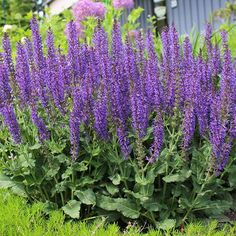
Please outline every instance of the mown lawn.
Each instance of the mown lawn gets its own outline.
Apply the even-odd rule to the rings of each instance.
[[[207,226],[203,226],[202,224],[190,224],[185,229],[185,234],[177,231],[171,232],[163,232],[150,229],[148,233],[142,232],[142,228],[130,226],[128,229],[121,231],[118,226],[114,224],[106,225],[101,219],[87,222],[76,222],[66,221],[61,211],[51,213],[49,217],[45,216],[42,203],[38,203],[31,206],[26,203],[24,199],[13,195],[6,191],[0,191],[0,236],[39,236],[43,235],[48,236],[53,236],[57,235],[70,236],[111,236],[128,235],[132,236],[141,235],[151,236],[168,235],[191,235],[206,235],[210,236],[214,235],[221,236],[225,235],[230,236],[236,235],[236,222],[233,227],[227,225],[220,229],[216,221],[212,222]]]

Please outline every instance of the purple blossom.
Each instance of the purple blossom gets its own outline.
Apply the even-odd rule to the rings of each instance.
[[[182,127],[183,133],[183,148],[186,149],[188,148],[194,135],[196,119],[195,115],[195,111],[197,102],[197,99],[199,95],[197,92],[199,92],[198,88],[199,84],[199,79],[198,79],[195,67],[196,67],[196,62],[194,61],[191,43],[188,37],[186,37],[183,44],[184,50],[184,66],[185,71],[184,78],[184,82],[186,89],[185,94],[184,115]]]
[[[123,155],[125,160],[126,158],[126,161],[129,157],[131,151],[130,147],[130,143],[128,137],[128,133],[125,126],[123,125],[125,124],[120,123],[119,125],[118,123],[117,130],[117,135],[121,150],[121,151]]]
[[[163,50],[162,57],[161,70],[164,82],[165,100],[167,110],[170,112],[174,106],[175,90],[175,86],[173,77],[172,72],[172,64],[171,57],[172,59],[171,52],[171,42],[170,31],[168,27],[164,28],[161,34],[162,46]]]
[[[70,21],[67,26],[68,34],[68,55],[67,57],[71,73],[72,79],[71,77],[73,86],[75,86],[78,82],[80,78],[80,71],[79,50],[79,44],[77,36],[77,32],[76,25],[73,21]]]
[[[37,128],[38,130],[39,140],[42,142],[50,138],[50,134],[45,124],[44,120],[40,117],[39,117],[37,109],[34,104],[33,106],[32,104],[31,109],[31,118],[34,124]]]
[[[64,84],[63,71],[61,67],[60,69],[59,62],[60,57],[57,53],[56,55],[56,50],[54,46],[54,38],[53,34],[51,30],[50,29],[47,33],[47,35],[46,42],[48,55],[47,60],[48,73],[50,82],[50,91],[52,95],[55,104],[58,109],[63,113],[64,113],[63,107],[62,107],[64,100]]]
[[[50,88],[50,81],[49,81],[47,69],[46,64],[46,60],[43,53],[43,47],[42,38],[39,31],[39,26],[37,21],[34,17],[31,21],[31,26],[32,36],[33,46],[34,70],[35,79],[34,77],[34,83],[37,89],[37,94],[39,97],[43,106],[46,107],[48,103],[48,99],[47,92],[48,88]]]
[[[159,155],[163,144],[164,138],[164,124],[162,118],[161,110],[158,110],[157,113],[157,115],[153,125],[153,133],[154,139],[153,143],[150,148],[150,156],[148,159],[149,162],[153,163],[157,159]]]
[[[178,34],[176,28],[172,25],[169,30],[170,30],[170,36],[171,44],[170,48],[171,54],[171,62],[172,72],[171,74],[173,78],[171,79],[173,80],[171,84],[174,88],[172,88],[172,93],[174,93],[174,104],[175,108],[179,108],[182,109],[184,101],[184,81],[182,68],[183,66],[183,62],[181,56],[181,52]]]
[[[9,104],[11,102],[12,98],[11,91],[10,82],[7,70],[4,63],[0,60],[0,107],[4,106],[5,104]]]
[[[126,9],[130,9],[134,7],[134,0],[113,0],[113,5],[115,9],[120,9],[124,8]]]
[[[77,20],[75,21],[79,23],[84,20],[88,17],[95,17],[101,19],[105,17],[106,11],[105,5],[101,2],[95,2],[91,0],[78,0],[78,2],[74,5],[72,10],[74,18]]]
[[[157,57],[154,46],[153,37],[151,31],[149,31],[147,35],[147,48],[148,58],[145,69],[146,69],[146,74],[145,72],[146,77],[146,81],[145,85],[146,89],[146,94],[148,98],[148,103],[149,101],[150,105],[155,105],[156,110],[157,109],[161,107],[163,107],[163,90],[162,85],[160,79],[160,70]]]
[[[220,105],[221,103],[221,115],[222,120],[226,121],[226,120],[232,113],[233,107],[235,100],[236,96],[235,89],[236,89],[235,84],[236,86],[235,81],[233,73],[233,68],[232,63],[230,49],[229,51],[228,44],[227,33],[223,30],[221,33],[223,44],[224,51],[222,69],[222,76],[220,90],[220,96],[221,100]]]
[[[0,112],[4,120],[5,125],[7,126],[10,133],[15,143],[19,144],[20,142],[21,144],[21,135],[19,126],[15,115],[13,106],[10,104],[6,104],[5,106],[0,108]]]
[[[210,122],[210,139],[213,151],[212,149],[212,152],[214,157],[217,161],[219,164],[220,160],[220,159],[223,153],[222,152],[225,141],[226,136],[227,132],[227,129],[224,121],[221,120],[221,114],[219,103],[220,105],[220,98],[218,95],[214,95],[211,105]]]
[[[71,151],[72,159],[75,160],[77,159],[79,152],[80,132],[80,126],[82,119],[83,104],[83,100],[81,96],[81,88],[76,87],[73,92],[73,109],[70,115],[69,121],[70,133]]]
[[[6,32],[3,36],[2,42],[2,46],[4,51],[3,54],[3,58],[6,68],[7,72],[11,82],[12,86],[13,86],[13,90],[16,91],[15,76],[15,70],[13,61],[12,56],[12,50],[10,41],[9,37],[7,33]]]
[[[200,135],[204,135],[207,130],[209,123],[210,108],[212,91],[212,83],[208,65],[206,62],[204,62],[202,57],[201,54],[197,60],[196,68],[196,78],[198,82],[196,90],[197,94],[196,105],[196,113],[198,121],[199,127]]]
[[[18,42],[17,47],[16,67],[16,78],[20,92],[21,101],[23,106],[24,106],[30,103],[32,94],[32,86],[30,72],[30,67],[29,67],[27,55],[24,46]]]
[[[114,121],[119,120],[119,119],[124,123],[125,123],[128,116],[129,110],[129,103],[126,101],[129,101],[128,96],[128,81],[127,77],[123,77],[124,69],[124,49],[121,36],[120,24],[116,22],[113,27],[112,38],[112,72],[113,72],[111,76],[112,76],[110,83],[110,91],[112,95],[111,98],[112,113]]]
[[[95,101],[94,108],[94,119],[95,119],[94,123],[94,127],[98,135],[105,140],[106,139],[108,138],[108,126],[107,117],[108,119],[107,112],[107,101],[105,96],[103,96],[104,93],[103,88],[104,88],[101,84],[101,88],[99,89],[98,96],[97,100]]]

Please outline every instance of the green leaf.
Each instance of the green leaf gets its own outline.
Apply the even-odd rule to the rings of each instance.
[[[144,10],[143,8],[139,7],[137,8],[136,8],[133,10],[131,12],[128,17],[128,22],[133,23],[137,22],[136,21],[141,15]]]
[[[15,185],[11,187],[11,191],[15,194],[22,197],[27,197],[27,194],[25,190],[23,185],[21,184],[17,184],[19,183],[15,184]]]
[[[230,186],[232,187],[236,186],[236,175],[235,166],[232,167],[234,168],[230,168],[228,172],[229,172],[229,177],[228,178]]]
[[[99,195],[95,196],[97,197],[97,206],[105,210],[109,211],[113,211],[117,210],[117,202],[116,204],[115,199],[108,197],[104,195]]]
[[[5,189],[11,189],[12,192],[18,195],[23,197],[27,197],[27,194],[26,193],[23,185],[19,183],[15,182],[12,180],[7,176],[3,174],[0,174],[0,188]]]
[[[37,143],[32,146],[28,148],[31,150],[36,150],[40,149],[42,145],[39,143]]]
[[[176,220],[172,219],[167,219],[163,221],[158,223],[157,225],[158,227],[159,228],[163,230],[169,230],[174,228],[176,224]]]
[[[84,162],[83,161],[81,162],[75,163],[74,167],[72,168],[77,171],[82,172],[86,171],[88,169],[88,165]]]
[[[152,212],[157,212],[159,211],[163,208],[162,205],[157,202],[159,200],[155,199],[150,199],[146,201],[142,204],[145,209]]]
[[[116,174],[112,177],[110,177],[111,180],[114,185],[119,185],[121,180],[121,178],[119,174]]]
[[[80,214],[81,204],[80,202],[75,200],[72,200],[70,201],[63,207],[62,208],[65,213],[66,214],[70,216],[70,217],[74,219],[78,219],[80,218]]]
[[[183,182],[191,176],[191,170],[188,170],[188,171],[180,173],[181,174],[176,174],[170,175],[163,177],[163,179],[166,183],[177,182]]]
[[[84,191],[80,191],[80,190],[75,192],[76,195],[83,204],[90,205],[95,205],[96,203],[96,197],[94,193],[91,189],[88,189]]]
[[[9,188],[13,187],[15,185],[14,181],[13,181],[7,176],[3,174],[0,174],[0,188],[6,189]]]
[[[123,214],[124,216],[132,219],[136,219],[139,218],[140,214],[140,211],[141,207],[139,206],[133,201],[129,199],[124,199],[120,198],[116,200],[118,204],[117,206],[117,210]]]
[[[112,184],[106,184],[105,186],[107,191],[112,195],[113,195],[119,192],[119,188],[115,186]]]

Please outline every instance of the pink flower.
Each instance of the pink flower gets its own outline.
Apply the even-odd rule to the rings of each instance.
[[[138,37],[139,33],[139,31],[137,30],[131,30],[129,31],[128,32],[128,37],[131,39],[136,39]]]
[[[115,9],[122,9],[120,8],[130,9],[134,7],[134,1],[132,0],[113,0],[113,5]]]
[[[106,13],[106,9],[104,4],[100,2],[95,2],[91,0],[79,0],[73,7],[72,12],[73,10],[73,15],[77,22],[79,22],[86,19],[86,18],[90,16],[98,18],[102,18],[104,17]]]

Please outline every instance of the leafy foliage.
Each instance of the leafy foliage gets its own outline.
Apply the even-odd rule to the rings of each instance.
[[[232,150],[228,164],[217,177],[215,170],[215,158],[212,154],[212,143],[210,144],[209,135],[199,137],[199,126],[194,124],[191,145],[187,148],[183,148],[182,112],[192,101],[187,101],[186,105],[180,108],[180,115],[174,106],[173,114],[167,112],[162,121],[164,134],[161,139],[156,141],[155,126],[151,127],[151,123],[158,114],[163,114],[160,110],[156,111],[151,104],[151,99],[147,119],[147,132],[142,136],[135,130],[133,122],[127,119],[129,131],[127,135],[130,141],[130,152],[127,159],[123,159],[124,153],[121,147],[121,137],[114,132],[121,119],[111,119],[115,117],[108,117],[110,139],[104,141],[94,130],[92,115],[91,123],[87,122],[76,123],[74,128],[80,131],[81,135],[74,145],[79,145],[80,149],[75,158],[71,158],[72,142],[70,136],[72,129],[68,123],[72,108],[78,108],[76,103],[80,101],[80,95],[75,100],[70,93],[66,95],[67,102],[62,105],[69,112],[60,112],[51,99],[46,108],[40,105],[42,101],[34,95],[40,117],[47,122],[45,126],[50,132],[50,138],[42,140],[38,134],[42,126],[40,122],[38,130],[35,126],[36,121],[30,117],[31,102],[29,107],[23,106],[18,98],[18,91],[13,91],[15,96],[12,100],[16,111],[16,115],[22,137],[22,143],[18,144],[13,142],[6,127],[1,122],[0,139],[0,153],[2,160],[2,174],[0,178],[0,187],[10,189],[19,195],[27,197],[31,202],[40,201],[44,202],[48,211],[62,209],[68,218],[81,219],[88,219],[103,216],[108,221],[119,221],[127,224],[131,221],[136,221],[141,224],[149,224],[167,231],[197,217],[221,217],[226,211],[235,210],[235,204],[232,197],[235,193],[235,145],[232,141]],[[34,51],[36,55],[42,53],[42,57],[36,57],[34,64],[30,69],[36,73],[41,72],[35,80],[45,77],[45,65],[50,72],[55,72],[54,64],[50,68],[54,58],[47,57],[47,64],[40,64],[36,59],[45,59],[42,52],[45,48],[40,48],[39,36],[34,27]],[[142,71],[148,64],[147,53],[142,40],[142,34],[139,34],[139,41],[131,40],[131,52],[134,41],[138,44],[133,53],[139,78],[146,78]],[[120,66],[122,56],[116,65],[116,55],[120,55],[119,47],[127,49],[129,45],[123,46],[119,36],[112,38],[112,43],[107,45],[108,59],[112,60],[114,67],[110,70],[114,73],[117,66],[122,76],[124,70]],[[92,18],[86,21],[88,31],[86,38],[81,40],[90,57],[95,49],[91,47],[93,31],[97,23]],[[153,62],[160,58],[168,63],[175,61],[168,53],[169,44],[165,43],[165,34],[170,34],[167,28],[162,35],[163,47],[164,54],[156,56],[153,51]],[[149,153],[152,142],[159,146],[159,141],[164,142],[155,156],[156,161],[144,159]],[[53,17],[46,25],[51,24],[52,29],[59,31],[67,23],[57,24],[61,17]],[[103,23],[108,34],[112,32],[111,27],[114,15],[111,10]],[[130,14],[129,23],[134,24],[141,13],[142,9],[136,9]],[[199,59],[208,61],[206,48],[202,48],[200,58],[192,58],[197,55],[198,47],[196,47],[191,59]],[[56,47],[60,43],[66,53],[66,41],[64,33],[62,37],[56,37]],[[73,64],[75,57],[82,54],[73,52],[70,48],[72,56],[61,54]],[[92,70],[94,61],[88,61],[87,76],[92,75],[88,71]],[[137,92],[131,99],[147,95],[139,93],[137,85]],[[91,96],[96,100],[99,94],[95,88]],[[184,50],[188,52],[189,40],[186,37]],[[86,115],[92,113],[96,107],[82,112]],[[46,88],[51,89],[53,82],[48,84],[44,84]],[[188,70],[188,66],[185,75],[190,85]],[[140,99],[133,102],[134,107],[139,105]],[[139,109],[136,115],[142,115],[144,109]],[[50,99],[56,94],[50,90],[49,95]],[[73,87],[75,93],[79,87],[79,83]],[[79,116],[82,109],[77,109],[75,114]],[[36,94],[41,89],[36,86],[34,88]],[[168,106],[167,101],[163,101],[165,110]],[[115,18],[119,18],[120,12],[115,12]],[[113,34],[118,32],[115,23]],[[52,47],[47,45],[48,55]],[[183,55],[179,55],[182,63],[184,59]],[[72,15],[68,14],[64,16],[69,19]],[[131,84],[129,92],[134,92]],[[78,41],[72,46],[76,49]],[[126,30],[130,29],[129,25],[125,25]],[[115,94],[111,94],[109,103]],[[110,45],[113,54],[110,56]],[[72,29],[70,41],[74,33]],[[137,122],[143,118],[138,117]],[[155,74],[153,80],[157,79]],[[169,87],[165,84],[167,91]],[[147,71],[151,74],[152,70]]]
[[[235,191],[235,172],[236,164],[233,158],[220,177],[216,177],[211,168],[211,155],[209,143],[205,142],[201,147],[193,146],[192,154],[186,159],[182,157],[180,151],[169,148],[176,140],[169,136],[165,149],[161,152],[159,160],[153,164],[148,164],[140,168],[137,160],[122,160],[122,157],[116,157],[116,149],[111,149],[110,145],[99,143],[99,152],[95,152],[93,140],[82,140],[81,146],[83,147],[78,162],[72,163],[69,152],[69,143],[65,140],[68,133],[65,129],[56,134],[59,130],[55,129],[53,136],[57,143],[52,140],[44,144],[40,144],[27,130],[34,130],[33,125],[27,125],[23,130],[27,135],[28,144],[17,146],[8,141],[8,134],[3,130],[1,134],[2,140],[6,140],[1,145],[1,155],[3,159],[3,169],[4,175],[1,175],[0,182],[1,187],[12,189],[16,187],[14,192],[27,197],[33,201],[38,200],[51,203],[52,209],[62,208],[67,215],[73,218],[89,218],[100,214],[112,221],[119,218],[128,223],[131,219],[138,220],[141,224],[146,221],[163,229],[181,224],[187,220],[192,220],[197,217],[219,217],[226,211],[233,209],[233,197],[229,194]],[[111,146],[117,147],[116,139]]]

